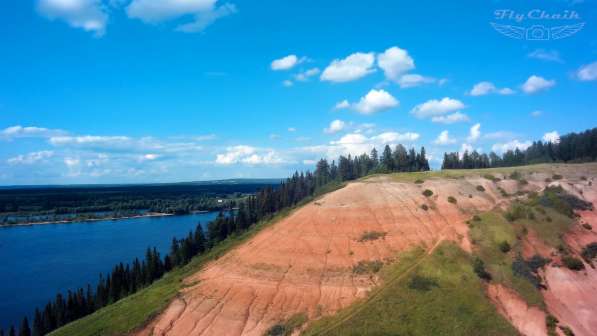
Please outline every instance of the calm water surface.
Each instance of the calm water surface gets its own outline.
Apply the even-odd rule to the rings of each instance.
[[[99,273],[109,272],[114,265],[120,262],[130,263],[135,257],[143,258],[147,247],[155,246],[163,257],[168,252],[173,237],[182,238],[200,222],[204,228],[207,223],[216,217],[217,212],[178,216],[153,217],[129,219],[113,221],[112,220],[66,224],[48,224],[42,225],[0,228],[0,327],[7,330],[11,324],[19,325],[24,315],[30,316],[36,307],[43,309],[48,300],[54,298],[58,291],[65,293],[68,289],[84,288],[89,283],[95,288]]]

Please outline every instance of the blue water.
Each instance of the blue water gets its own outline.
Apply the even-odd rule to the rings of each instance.
[[[58,292],[92,285],[94,289],[100,272],[105,274],[116,264],[120,262],[130,263],[136,256],[142,259],[148,246],[155,246],[163,257],[168,251],[173,237],[184,238],[200,221],[203,227],[218,215],[214,212],[179,216],[155,217],[62,224],[51,224],[0,228],[0,328],[7,330],[11,324],[18,326],[25,315],[31,316],[36,306],[43,308],[49,299],[53,299]]]

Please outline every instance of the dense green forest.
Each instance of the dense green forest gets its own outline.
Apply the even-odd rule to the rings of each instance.
[[[572,133],[562,136],[557,143],[538,141],[533,142],[526,150],[515,149],[506,151],[501,157],[492,151],[489,155],[481,154],[476,151],[470,152],[466,151],[461,155],[457,152],[444,154],[442,169],[469,169],[503,167],[507,167],[541,163],[562,162],[589,162],[597,160],[597,127],[580,133]]]
[[[24,188],[10,188],[0,189],[0,225],[6,225],[22,223],[68,221],[131,216],[138,215],[148,212],[171,214],[185,214],[195,211],[213,211],[228,207],[230,203],[270,185],[279,184],[279,180],[213,184],[198,184],[190,183],[154,185],[107,186],[63,187]]]
[[[342,156],[338,159],[338,164],[322,159],[318,162],[314,172],[296,173],[277,186],[267,185],[253,195],[248,196],[238,202],[236,210],[221,211],[217,218],[209,223],[205,232],[200,224],[183,239],[173,238],[169,253],[162,258],[155,248],[148,248],[143,260],[135,259],[132,263],[115,265],[110,273],[100,276],[95,290],[91,285],[72,291],[68,291],[66,295],[57,294],[54,300],[49,301],[43,309],[36,308],[31,325],[25,317],[19,329],[19,336],[44,335],[68,323],[88,315],[105,306],[113,303],[151,284],[173,268],[185,265],[195,256],[205,252],[230,236],[244,232],[260,221],[272,217],[279,211],[293,206],[324,188],[373,173],[405,171],[425,171],[430,169],[423,147],[419,153],[412,149],[407,151],[404,146],[398,145],[393,152],[389,146],[385,147],[380,157],[374,148],[370,154],[364,154],[356,157]],[[15,331],[15,327],[11,327],[11,332]]]

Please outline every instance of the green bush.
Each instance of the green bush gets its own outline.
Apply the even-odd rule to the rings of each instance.
[[[353,273],[358,274],[365,274],[376,273],[380,271],[384,263],[378,260],[370,261],[365,261],[367,260],[364,261],[359,261],[358,264],[353,266]]]
[[[563,176],[558,174],[554,174],[552,177],[553,180],[560,180],[564,177]]]
[[[473,260],[473,269],[477,276],[483,280],[487,281],[491,281],[492,277],[490,273],[486,271],[484,261],[477,257]]]
[[[473,216],[473,221],[480,221],[482,220],[480,216],[476,215]]]
[[[557,335],[556,330],[557,325],[559,321],[558,320],[557,318],[550,314],[549,313],[546,317],[546,325],[548,333],[548,335]]]
[[[593,242],[585,246],[582,250],[581,255],[586,261],[590,262],[595,258],[597,257],[597,242]]]
[[[518,179],[518,184],[522,186],[527,185],[530,183],[525,179],[520,179],[519,181]]]
[[[541,288],[541,280],[537,273],[538,273],[538,270],[542,268],[550,262],[550,259],[543,258],[539,255],[535,255],[528,260],[524,260],[520,254],[515,258],[512,264],[512,270],[514,275],[528,280],[531,284],[537,288]]]
[[[429,190],[430,189],[425,189],[422,193],[425,197],[429,197],[433,195],[433,191]]]
[[[515,180],[519,180],[522,176],[520,172],[516,171],[512,172],[509,176],[509,178]]]
[[[293,334],[294,330],[298,329],[307,322],[307,315],[304,313],[298,313],[289,318],[287,321],[276,324],[270,328],[266,331],[265,336],[289,336]]]
[[[506,241],[501,241],[503,242],[499,243],[499,247],[500,251],[504,253],[508,253],[511,249],[511,245]]]
[[[429,208],[427,204],[422,204],[421,207],[421,209],[425,210],[423,211],[428,211]]]
[[[501,179],[494,176],[490,174],[486,174],[483,176],[486,180],[487,179],[495,183],[500,181]]]
[[[413,183],[418,184],[423,184],[424,182],[424,180],[418,179]]]
[[[411,290],[412,289],[420,291],[428,291],[435,287],[439,287],[439,286],[436,280],[431,278],[425,277],[418,275],[414,275],[410,280],[408,286]]]
[[[361,242],[376,240],[381,238],[385,238],[385,237],[387,234],[387,232],[372,231],[364,231],[358,241]]]
[[[449,203],[457,204],[455,203],[457,203],[457,199],[455,197],[451,196],[450,195],[447,199]]]
[[[476,188],[476,190],[480,192],[484,192],[485,190],[485,188],[481,185],[477,185]]]
[[[575,336],[574,332],[568,327],[566,326],[559,326],[560,330],[564,333],[565,336]]]
[[[585,267],[582,261],[578,258],[571,256],[567,255],[562,258],[562,261],[566,267],[570,269],[570,270],[577,271],[583,270]]]

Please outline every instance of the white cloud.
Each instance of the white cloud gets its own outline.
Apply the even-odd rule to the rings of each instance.
[[[328,127],[324,129],[324,132],[329,134],[333,134],[341,131],[346,127],[346,123],[343,121],[338,119],[333,121],[332,121]]]
[[[292,68],[300,63],[300,60],[296,55],[293,54],[277,59],[271,62],[270,68],[275,71],[286,70],[288,70]]]
[[[412,114],[419,118],[424,118],[442,115],[459,110],[465,107],[465,105],[461,101],[447,97],[442,98],[444,99],[438,100],[433,99],[418,105],[411,110],[411,115]]]
[[[546,90],[556,85],[556,80],[547,80],[541,76],[531,75],[527,80],[522,86],[522,90],[528,94],[532,94],[544,90]]]
[[[526,55],[530,58],[536,59],[544,61],[548,61],[561,63],[563,62],[558,51],[554,50],[537,49]]]
[[[407,88],[419,86],[425,84],[429,84],[433,83],[438,82],[435,78],[430,77],[426,77],[419,74],[406,74],[401,76],[400,76],[397,82],[400,86],[402,88]]]
[[[592,63],[585,65],[578,69],[576,76],[579,80],[584,81],[592,81],[597,80],[597,61]]]
[[[375,146],[378,150],[387,145],[394,146],[401,142],[406,145],[411,144],[420,138],[420,134],[413,132],[407,132],[403,133],[393,132],[385,132],[380,134],[368,137],[361,133],[351,133],[343,135],[340,139],[330,142],[329,145],[321,145],[305,147],[300,148],[299,151],[312,155],[314,153],[332,159],[336,159],[341,155],[359,155],[365,153],[369,153]]]
[[[371,114],[388,109],[399,106],[399,101],[386,91],[382,89],[378,90],[371,90],[355,104],[352,104],[352,107],[358,112],[364,114]]]
[[[437,116],[431,117],[431,121],[435,123],[450,124],[452,124],[460,122],[465,122],[470,121],[469,117],[467,115],[460,112],[456,112],[454,113],[446,115]]]
[[[291,87],[295,84],[290,80],[284,80],[282,83],[283,86],[287,87]]]
[[[310,78],[319,74],[320,73],[320,69],[318,68],[312,68],[302,72],[301,72],[297,74],[294,76],[295,80],[300,81],[306,81]]]
[[[374,142],[382,144],[388,144],[392,143],[395,144],[399,142],[406,142],[411,143],[419,139],[420,137],[419,133],[409,132],[404,133],[390,132],[385,132],[371,138]]]
[[[27,165],[34,164],[52,157],[55,153],[52,151],[37,151],[39,152],[34,152],[24,155],[19,155],[15,157],[7,159],[7,162],[12,165]]]
[[[506,143],[497,143],[492,146],[492,151],[493,151],[499,154],[503,153],[509,150],[514,150],[517,148],[521,150],[524,150],[531,146],[531,142],[529,141],[521,142],[518,140],[514,140]]]
[[[154,24],[162,22],[191,16],[193,19],[189,22],[178,25],[176,30],[184,32],[199,32],[203,30],[218,19],[233,14],[237,11],[235,6],[228,3],[216,8],[217,0],[163,0],[159,1],[151,0],[133,0],[127,8],[127,13],[130,18],[137,18],[144,22]]]
[[[76,28],[80,28],[86,31],[93,32],[98,36],[102,36],[105,32],[106,25],[108,20],[108,15],[106,9],[101,0],[39,0],[37,6],[39,12],[44,16],[52,20],[62,20],[66,22],[71,26]]]
[[[478,140],[481,135],[481,131],[480,130],[481,125],[482,124],[478,123],[474,125],[470,128],[470,130],[469,135],[467,139],[468,142],[474,142]]]
[[[237,146],[228,147],[225,153],[217,154],[215,163],[222,165],[229,165],[243,163],[241,164],[256,165],[278,165],[286,162],[274,150],[268,149],[261,149],[250,146],[242,145]]]
[[[461,146],[460,153],[461,157],[464,152],[469,152],[469,153],[474,151],[474,149],[472,145],[465,143],[464,142]]]
[[[555,144],[560,142],[560,136],[558,132],[556,131],[551,131],[553,132],[548,132],[544,134],[543,139],[544,142],[550,142]]]
[[[379,67],[383,70],[386,77],[390,80],[395,81],[399,81],[401,75],[415,68],[414,60],[410,56],[407,51],[395,46],[388,49],[384,52],[377,55],[377,62]]]
[[[304,165],[315,165],[317,162],[317,160],[313,160],[307,159],[302,161]]]
[[[292,127],[290,127],[286,130],[288,130],[288,132],[296,132],[296,128]]]
[[[357,52],[343,59],[336,59],[331,62],[331,64],[326,67],[320,77],[321,81],[342,82],[346,82],[355,80],[363,77],[375,71],[374,67],[375,57],[373,53],[365,53]]]
[[[72,145],[102,146],[123,145],[130,142],[131,138],[124,136],[92,136],[88,135],[86,136],[60,136],[50,137],[49,142],[53,145],[59,146]]]
[[[280,135],[276,134],[270,134],[269,137],[271,140],[276,140],[281,138]]]
[[[543,113],[543,111],[537,110],[533,111],[531,113],[532,118],[533,117],[540,117]]]
[[[7,140],[11,140],[17,138],[46,138],[67,133],[61,130],[44,128],[31,126],[29,127],[25,127],[18,125],[6,128],[0,132],[0,139]]]
[[[342,100],[335,105],[334,109],[338,110],[342,109],[346,109],[350,108],[350,102],[349,104],[348,100]]]
[[[483,81],[474,85],[474,87],[470,90],[469,94],[472,96],[480,96],[495,93],[502,95],[508,95],[513,94],[516,92],[509,88],[503,88],[499,89],[492,83],[487,81]]]
[[[438,136],[434,142],[434,144],[439,145],[448,145],[456,143],[456,140],[452,138],[450,138],[448,130],[443,130]]]
[[[150,160],[150,161],[158,159],[160,156],[161,155],[151,153],[143,155],[143,160]]]

